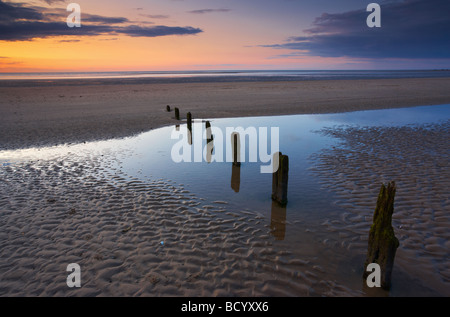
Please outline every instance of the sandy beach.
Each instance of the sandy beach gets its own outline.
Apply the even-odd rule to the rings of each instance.
[[[173,114],[165,112],[166,105],[179,107],[183,118],[189,110],[195,118],[217,118],[341,112],[358,110],[443,104],[450,103],[450,78],[445,78],[415,79],[337,80],[281,82],[230,82],[157,84],[122,84],[117,80],[77,80],[60,83],[56,81],[42,82],[0,82],[0,149],[6,149],[80,142],[126,136],[174,123]]]
[[[361,267],[367,247],[367,233],[380,183],[396,179],[400,188],[393,223],[401,245],[397,256],[394,295],[450,296],[449,235],[449,128],[448,123],[426,127],[332,129],[318,132],[343,141],[341,146],[327,149],[311,157],[314,166],[312,170],[326,190],[336,195],[339,214],[321,220],[320,228],[310,228],[309,224],[281,220],[295,238],[284,243],[273,238],[271,220],[257,210],[230,210],[226,201],[208,201],[186,189],[184,185],[168,179],[137,179],[124,174],[120,167],[127,153],[102,152],[101,156],[84,150],[82,142],[128,136],[178,122],[165,109],[166,105],[180,108],[183,117],[188,110],[197,118],[223,118],[340,112],[450,103],[450,78],[428,79],[401,79],[275,82],[151,84],[108,84],[83,82],[72,85],[43,84],[39,87],[0,85],[0,150],[15,149],[71,143],[72,147],[62,154],[45,148],[46,158],[34,150],[19,152],[25,159],[3,164],[0,169],[0,296],[295,296],[388,296],[386,291],[362,291]],[[67,289],[67,263],[79,263],[83,269],[83,288]],[[418,285],[421,289],[406,289],[401,284]]]
[[[444,294],[450,294],[450,265],[449,261],[450,249],[450,201],[448,193],[450,172],[448,166],[450,146],[448,140],[450,136],[449,121],[443,124],[385,128],[375,127],[371,128],[327,129],[320,132],[342,140],[342,146],[324,150],[315,156],[315,165],[313,169],[320,178],[323,186],[337,194],[336,204],[345,210],[336,221],[324,221],[323,225],[330,230],[339,232],[348,248],[355,248],[365,252],[367,228],[372,222],[372,215],[361,211],[372,209],[375,204],[380,185],[395,180],[398,188],[393,219],[393,225],[401,244],[396,257],[396,265],[400,267],[416,278],[427,282],[427,287],[438,290]]]

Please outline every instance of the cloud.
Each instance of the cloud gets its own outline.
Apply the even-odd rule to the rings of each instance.
[[[43,14],[31,8],[22,7],[21,3],[14,6],[0,1],[0,19],[1,23],[10,23],[20,19],[29,20],[43,20],[44,18]]]
[[[188,11],[186,12],[193,14],[205,14],[210,13],[225,12],[229,12],[232,10],[228,9],[199,9],[201,10],[196,10]]]
[[[410,59],[431,58],[450,58],[450,42],[447,37],[450,29],[450,20],[447,15],[450,10],[450,0],[405,0],[403,1],[388,1],[381,4],[381,28],[367,28],[366,19],[370,13],[364,9],[336,14],[324,14],[316,18],[311,28],[304,30],[305,35],[288,38],[285,43],[262,46],[266,47],[279,48],[300,51],[305,55],[327,57],[387,58],[406,58]]]
[[[47,3],[47,4],[51,5],[58,2],[65,2],[68,0],[42,0],[42,1]]]
[[[125,27],[119,28],[114,31],[117,33],[125,34],[134,37],[154,37],[172,35],[183,35],[196,34],[202,32],[201,29],[189,27],[176,27],[162,26],[144,27],[133,25]]]
[[[75,39],[73,40],[60,40],[57,42],[62,43],[76,43],[81,41],[76,39]]]
[[[0,41],[21,41],[60,36],[88,36],[111,35],[117,35],[121,34],[133,37],[154,37],[174,35],[191,35],[203,32],[201,29],[188,26],[184,27],[159,25],[151,26],[135,25],[125,17],[108,17],[83,13],[82,16],[82,28],[69,28],[65,21],[68,13],[63,9],[59,9],[36,7],[26,7],[22,4],[18,4],[6,3],[0,0]]]
[[[170,17],[171,16],[165,15],[159,15],[143,14],[139,14],[140,16],[152,19],[166,19]]]

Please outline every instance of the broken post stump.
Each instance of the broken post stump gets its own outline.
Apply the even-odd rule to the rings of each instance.
[[[189,145],[192,145],[193,140],[192,139],[192,115],[189,111],[187,114],[187,121],[188,137],[188,141]]]
[[[176,120],[180,120],[180,113],[178,108],[175,108],[175,118]]]
[[[277,162],[275,155],[278,155],[278,168],[273,174],[272,189],[272,199],[274,200],[283,206],[287,204],[288,177],[289,171],[289,157],[286,155],[284,155],[280,152],[274,153],[274,162]]]
[[[166,107],[167,112],[171,112],[171,108],[168,104]]]
[[[192,131],[192,116],[191,112],[188,112],[187,115],[187,123],[188,129]]]
[[[392,217],[394,210],[394,201],[396,190],[395,182],[391,182],[386,186],[382,184],[373,218],[373,223],[370,230],[369,236],[367,257],[364,266],[364,274],[363,276],[366,280],[370,272],[367,272],[367,266],[372,263],[375,263],[379,265],[381,270],[381,287],[386,290],[389,290],[391,285],[391,277],[396,251],[399,245],[399,241],[395,236],[393,227],[392,226]]]

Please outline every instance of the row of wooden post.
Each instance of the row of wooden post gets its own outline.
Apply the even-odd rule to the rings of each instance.
[[[396,251],[399,246],[399,241],[395,236],[392,224],[392,217],[394,210],[394,201],[396,190],[396,186],[395,182],[391,182],[386,185],[382,185],[379,194],[376,207],[373,218],[373,224],[370,229],[367,255],[364,267],[363,277],[366,279],[370,272],[366,271],[369,264],[374,263],[380,265],[381,273],[381,288],[388,290],[391,286],[391,277]],[[278,169],[273,173],[272,180],[272,200],[281,207],[285,207],[288,201],[287,197],[289,172],[289,157],[279,152],[274,154],[278,156]],[[240,184],[240,137],[238,133],[232,133],[232,140],[233,159],[232,182],[232,188],[238,192]],[[211,133],[211,125],[209,121],[206,122],[208,145],[213,141],[213,137]],[[187,114],[187,126],[189,131],[192,131],[192,115],[189,111]],[[175,108],[175,119],[180,120],[180,113],[178,108]],[[169,104],[166,109],[171,112]],[[273,162],[276,164],[275,156]]]

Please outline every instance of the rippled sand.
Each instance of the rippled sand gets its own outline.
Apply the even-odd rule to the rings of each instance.
[[[343,127],[323,130],[319,132],[340,140],[340,144],[330,149],[324,150],[313,157],[315,162],[314,173],[319,176],[324,187],[337,194],[336,204],[345,210],[334,219],[327,219],[322,224],[331,232],[339,232],[343,244],[350,250],[364,255],[367,250],[368,226],[370,226],[377,197],[381,184],[394,180],[397,184],[397,190],[393,220],[394,231],[400,242],[395,261],[393,275],[406,273],[424,287],[430,289],[430,294],[450,296],[450,171],[449,167],[450,155],[450,121],[440,124],[422,126],[361,128],[357,127]]]
[[[0,168],[0,186],[2,194],[0,201],[0,296],[275,296],[361,295],[361,293],[341,284],[331,277],[323,265],[327,260],[319,259],[310,234],[304,234],[296,245],[278,243],[272,232],[278,219],[270,220],[258,213],[250,210],[233,211],[222,201],[208,202],[191,194],[181,185],[168,180],[139,180],[127,177],[117,167],[118,156],[55,155],[50,159],[25,159],[5,164]],[[78,263],[81,267],[82,288],[70,290],[66,284],[68,263]],[[281,219],[282,225],[291,225]]]

